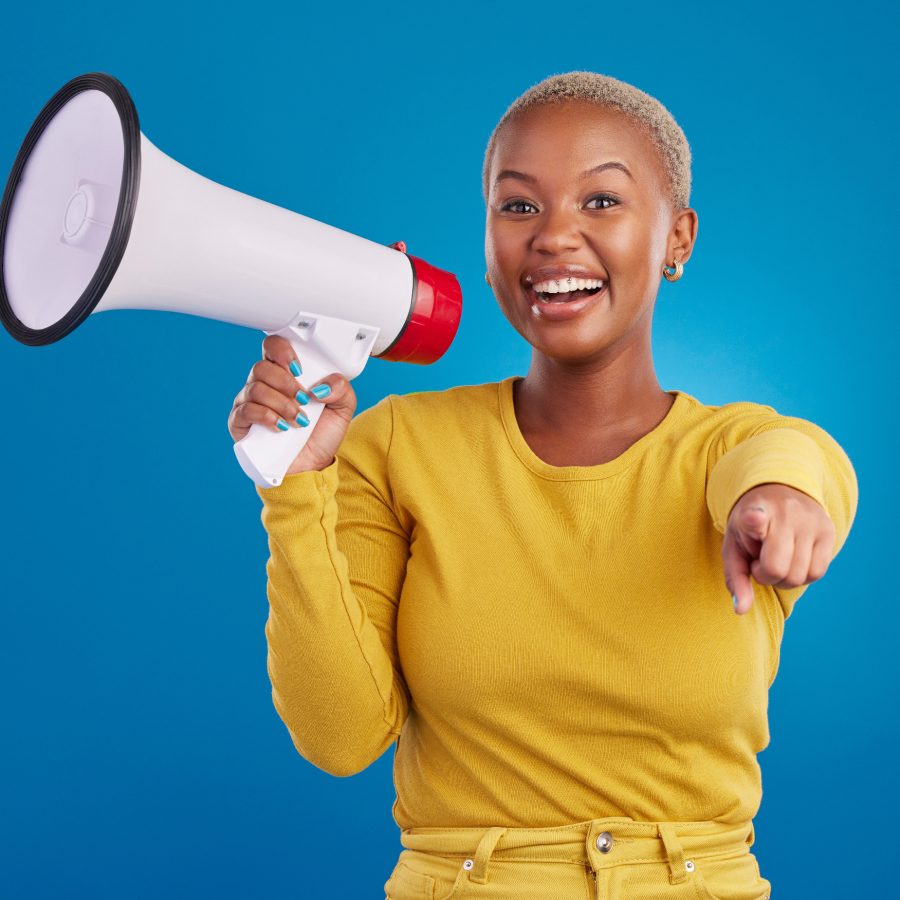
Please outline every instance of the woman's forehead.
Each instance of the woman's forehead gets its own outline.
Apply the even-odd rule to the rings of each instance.
[[[652,142],[640,125],[618,110],[582,101],[569,101],[564,103],[543,104],[526,110],[505,123],[498,135],[492,167],[494,174],[509,168],[537,175],[538,171],[530,171],[528,167],[544,170],[549,167],[577,168],[579,172],[610,160],[622,161],[635,176],[638,171],[651,169],[659,175],[658,154]]]

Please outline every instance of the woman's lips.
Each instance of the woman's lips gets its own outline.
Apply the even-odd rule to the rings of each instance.
[[[548,320],[557,321],[569,319],[594,306],[606,295],[608,285],[604,283],[603,287],[591,293],[583,291],[549,294],[544,298],[529,287],[527,291],[531,311],[536,317]],[[574,295],[576,299],[568,299]]]

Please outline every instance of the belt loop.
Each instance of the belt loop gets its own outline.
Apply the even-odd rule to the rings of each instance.
[[[673,827],[667,824],[658,824],[659,835],[663,841],[671,870],[669,879],[671,884],[677,884],[685,881],[687,877],[685,865],[684,852]]]
[[[469,875],[469,880],[482,884],[487,883],[487,866],[494,849],[501,836],[508,830],[504,827],[491,827],[483,835],[476,850],[473,868]]]

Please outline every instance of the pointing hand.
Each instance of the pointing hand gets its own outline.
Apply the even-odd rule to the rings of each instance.
[[[777,483],[767,483],[753,488],[742,495],[730,512],[723,541],[722,550],[726,586],[735,599],[735,611],[741,615],[750,610],[754,596],[750,575],[759,583],[784,588],[792,588],[814,582],[824,575],[832,559],[835,540],[835,527],[825,509],[810,496],[792,487]]]

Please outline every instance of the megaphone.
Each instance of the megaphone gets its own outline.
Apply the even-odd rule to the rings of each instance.
[[[140,130],[136,108],[126,88],[106,73],[87,73],[68,81],[45,105],[28,132],[14,162],[0,205],[0,318],[10,335],[26,345],[46,345],[65,337],[91,314],[111,309],[138,308],[182,312],[246,326],[286,338],[303,364],[303,382],[310,385],[333,371],[354,379],[371,357],[426,365],[442,357],[454,338],[461,318],[462,292],[455,276],[405,252],[405,244],[382,245],[215,183],[171,159],[154,146]],[[324,405],[313,403],[303,409],[311,420],[308,427],[276,432],[256,423],[233,449],[244,472],[262,489],[277,486],[315,427]]]

